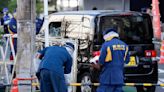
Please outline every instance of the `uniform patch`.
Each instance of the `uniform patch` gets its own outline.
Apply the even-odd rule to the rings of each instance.
[[[115,50],[125,50],[125,45],[121,45],[117,44],[119,45],[112,45],[114,51]]]

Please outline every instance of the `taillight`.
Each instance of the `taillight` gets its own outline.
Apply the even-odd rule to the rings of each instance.
[[[148,57],[156,57],[156,51],[154,50],[145,50],[145,56]]]
[[[98,56],[100,55],[100,51],[93,51],[93,54],[92,52],[93,57]]]

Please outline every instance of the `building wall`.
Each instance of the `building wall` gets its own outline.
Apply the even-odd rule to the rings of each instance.
[[[130,10],[135,11],[141,11],[141,9],[146,8],[152,7],[151,6],[151,1],[153,0],[130,0]]]
[[[153,0],[130,0],[130,10],[135,11],[140,11],[144,8],[148,8],[151,7],[152,1]],[[164,7],[164,0],[159,0],[159,7],[161,16],[161,20],[164,24],[164,9],[163,11]]]
[[[82,0],[83,1],[82,5],[83,4],[81,7],[85,10],[91,10],[95,7],[99,10],[123,10],[124,8],[124,6],[125,6],[125,10],[130,10],[130,1],[128,0]],[[125,5],[123,2],[124,1],[125,1]]]
[[[161,20],[164,24],[164,0],[159,0],[160,4],[159,5],[161,16]]]
[[[123,10],[124,7],[125,6],[125,10],[130,10],[130,0],[57,0],[57,9],[60,11],[75,10],[91,10],[95,7],[99,10]],[[123,1],[125,1],[125,4],[123,7],[123,3],[124,5]],[[77,4],[76,6],[74,5]]]

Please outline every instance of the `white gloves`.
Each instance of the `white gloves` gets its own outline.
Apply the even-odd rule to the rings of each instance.
[[[67,74],[64,74],[66,82],[66,84],[70,84],[72,81],[71,73]],[[72,92],[73,91],[73,87],[71,86],[66,87],[68,88],[68,91],[66,92]]]
[[[40,64],[41,62],[41,60],[39,58],[39,53],[36,53],[34,59],[33,57],[33,61],[35,72],[37,72]]]
[[[89,62],[93,64],[97,64],[99,59],[99,56],[96,56],[92,58],[92,60],[91,58]]]

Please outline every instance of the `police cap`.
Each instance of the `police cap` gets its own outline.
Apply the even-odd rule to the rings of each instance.
[[[68,47],[72,49],[73,51],[75,49],[74,45],[72,43],[68,42],[66,42],[65,45],[65,47]]]
[[[109,33],[110,32],[116,32],[117,34],[117,30],[113,28],[110,28],[104,31],[103,32],[103,36]]]

